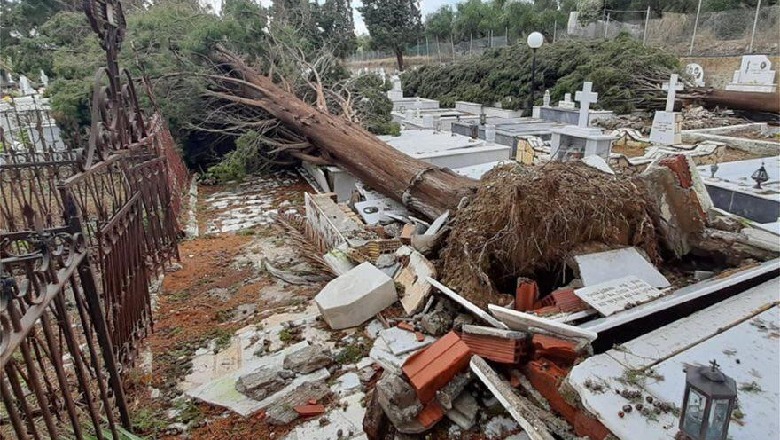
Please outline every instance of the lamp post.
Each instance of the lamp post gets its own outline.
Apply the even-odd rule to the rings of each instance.
[[[735,381],[721,372],[716,362],[712,361],[709,366],[688,366],[686,374],[686,385],[683,402],[683,407],[680,419],[678,438],[689,440],[727,440],[728,434],[729,422],[736,403],[737,390]]]
[[[535,79],[536,63],[536,52],[542,45],[544,41],[544,38],[542,34],[538,32],[534,32],[527,36],[527,45],[531,48],[533,53],[532,58],[532,70],[531,93],[531,112],[533,112],[533,107],[535,100],[535,91],[536,83]]]

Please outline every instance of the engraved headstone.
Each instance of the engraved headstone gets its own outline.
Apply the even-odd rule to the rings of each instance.
[[[20,91],[22,95],[23,96],[27,96],[32,95],[36,92],[35,91],[31,86],[28,78],[24,75],[20,75],[20,82],[19,80],[20,87]]]
[[[635,276],[629,276],[622,278],[608,281],[591,286],[585,287],[575,290],[575,295],[605,316],[609,316],[613,314],[652,300],[662,295],[662,291],[653,287],[641,279]]]
[[[682,85],[677,82],[679,76],[672,74],[669,83],[664,83],[663,89],[667,90],[667,98],[665,111],[657,111],[654,116],[650,137],[651,142],[664,145],[677,145],[682,143],[681,133],[682,127],[682,114],[673,111],[674,109],[675,95],[677,90],[682,90]]]
[[[776,71],[772,70],[772,63],[766,55],[747,55],[742,57],[740,69],[735,72],[731,83],[726,86],[726,90],[757,92],[773,93],[778,89],[775,83]]]

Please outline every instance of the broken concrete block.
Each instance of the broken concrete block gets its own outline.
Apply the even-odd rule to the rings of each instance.
[[[425,303],[432,291],[432,287],[427,278],[436,276],[436,270],[432,263],[417,251],[411,250],[408,262],[396,276],[395,281],[401,284],[405,288],[400,295],[401,303],[406,313],[410,316],[418,312],[424,307]]]
[[[397,430],[405,434],[417,434],[425,431],[426,427],[417,420],[417,416],[423,411],[423,405],[419,400],[413,387],[399,376],[388,371],[386,371],[377,383],[375,390],[377,396],[377,401],[387,417]]]
[[[660,219],[659,228],[660,236],[666,246],[679,257],[689,253],[693,243],[703,235],[707,222],[707,213],[712,202],[702,185],[697,184],[701,181],[696,168],[677,166],[677,162],[668,160],[651,164],[641,175],[649,190],[648,194],[655,196],[655,203],[659,208]]]
[[[465,388],[472,380],[472,376],[469,371],[456,375],[452,380],[439,390],[436,393],[436,399],[442,407],[446,410],[452,409],[456,398],[462,394]]]
[[[469,393],[461,393],[459,397],[454,401],[452,409],[451,409],[446,413],[447,417],[464,430],[470,430],[475,424],[480,407],[476,399]]]
[[[327,367],[334,363],[333,355],[329,349],[319,344],[312,344],[307,347],[299,351],[287,355],[284,359],[283,364],[284,368],[299,373],[304,374],[312,372],[321,368]]]
[[[250,373],[240,376],[236,382],[236,390],[248,397],[259,401],[282,389],[291,382],[291,378],[283,373],[281,368],[274,366],[263,366]]]
[[[443,294],[463,307],[468,311],[492,326],[498,328],[508,329],[507,325],[493,317],[477,306],[451,289],[432,278],[427,280],[438,290]]]
[[[419,350],[432,344],[435,340],[433,337],[425,336],[422,341],[418,341],[415,333],[396,327],[391,327],[380,332],[379,336],[386,344],[392,354],[396,356],[399,356]]]
[[[309,405],[308,402],[313,399],[318,401],[326,397],[330,392],[329,388],[324,381],[319,381],[315,382],[304,382],[287,393],[266,409],[266,416],[268,423],[275,425],[285,425],[295,420],[300,415],[294,408],[305,405]]]
[[[329,282],[315,297],[315,302],[326,323],[333,329],[342,329],[357,326],[370,319],[379,312],[393,304],[397,298],[395,287],[393,280],[370,263],[366,262],[359,265],[345,274]]]
[[[423,315],[420,321],[420,324],[425,331],[430,334],[436,336],[441,336],[447,333],[453,326],[453,316],[449,311],[437,309]]]

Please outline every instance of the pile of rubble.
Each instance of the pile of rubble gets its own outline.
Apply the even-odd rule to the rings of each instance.
[[[306,215],[283,211],[277,218],[289,228],[294,226],[320,253],[322,262],[335,277],[316,294],[313,304],[297,318],[255,331],[239,348],[256,356],[237,373],[215,383],[206,383],[189,395],[213,403],[230,400],[229,408],[246,416],[260,411],[270,424],[285,425],[301,418],[308,420],[293,429],[286,439],[335,438],[401,439],[443,428],[451,439],[470,433],[484,433],[488,438],[539,439],[610,438],[612,432],[571,393],[565,380],[574,366],[593,354],[597,333],[581,325],[626,314],[669,295],[675,287],[716,275],[712,272],[691,269],[686,282],[678,271],[662,273],[657,266],[663,257],[682,257],[697,249],[760,260],[777,254],[746,251],[737,222],[716,214],[691,159],[677,155],[651,164],[640,178],[622,179],[583,165],[553,164],[530,171],[507,167],[495,169],[493,176],[516,172],[517,182],[533,182],[521,189],[489,179],[481,190],[495,197],[478,196],[451,218],[449,211],[430,223],[415,217],[400,205],[359,185],[350,203],[337,203],[332,194],[305,194]],[[536,241],[536,255],[528,244],[519,272],[510,253],[520,241],[487,226],[492,223],[474,213],[498,216],[503,210],[519,233],[542,238],[545,223],[568,240]],[[737,247],[714,250],[708,239],[726,234]],[[660,401],[635,410],[674,411],[673,403]],[[464,289],[447,281],[471,278],[478,282]],[[484,295],[476,289],[486,276],[492,294]],[[473,234],[477,222],[490,236],[476,238]],[[536,190],[547,201],[524,202]],[[472,260],[467,256],[480,250],[488,257]],[[473,260],[482,264],[479,272],[468,272]],[[596,222],[601,229],[588,228],[583,218]],[[283,333],[291,345],[276,346]],[[276,277],[290,277],[282,271],[269,271]],[[475,204],[492,203],[490,211]],[[607,211],[619,215],[613,223]],[[451,263],[460,257],[461,268]],[[524,211],[518,205],[536,207]]]
[[[725,110],[720,110],[710,111],[700,106],[691,106],[682,108],[683,123],[682,130],[691,130],[721,127],[745,123],[744,119],[734,116],[733,111]],[[618,115],[612,118],[596,120],[593,124],[607,130],[621,130],[623,129],[634,130],[642,135],[649,136],[653,119],[650,114],[640,113],[636,114]]]

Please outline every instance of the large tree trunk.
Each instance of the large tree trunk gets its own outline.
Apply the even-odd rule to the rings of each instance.
[[[323,155],[374,189],[402,203],[409,208],[433,219],[447,210],[454,210],[465,196],[472,195],[478,182],[456,174],[451,170],[432,165],[412,158],[391,147],[357,124],[317,109],[276,85],[270,78],[257,72],[245,64],[242,59],[225,51],[217,51],[212,55],[215,60],[229,68],[233,77],[242,80],[241,87],[230,93],[212,93],[218,97],[242,104],[261,108],[275,117],[292,130],[303,136],[313,145],[319,148]]]
[[[404,70],[403,49],[401,48],[395,48],[394,50],[396,57],[398,67],[399,71],[403,72]]]

